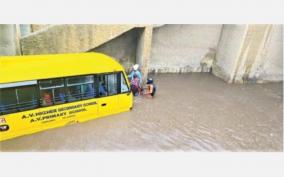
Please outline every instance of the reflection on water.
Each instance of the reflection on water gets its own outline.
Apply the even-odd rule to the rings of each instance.
[[[115,151],[119,150],[136,151],[171,151],[175,150],[192,151],[282,151],[283,147],[283,102],[282,83],[264,84],[254,84],[240,85],[226,84],[221,80],[209,74],[203,73],[198,73],[194,74],[163,74],[154,76],[158,89],[156,98],[152,99],[141,98],[135,98],[135,105],[133,110],[129,112],[94,120],[88,122],[50,130],[31,135],[25,136],[2,142],[0,145],[1,151],[99,151],[108,150]]]

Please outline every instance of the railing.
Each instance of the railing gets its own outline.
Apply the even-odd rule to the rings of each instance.
[[[38,107],[39,103],[38,100],[34,100],[30,101],[24,102],[14,104],[4,105],[0,105],[0,115],[12,113],[21,111],[26,110],[33,109],[37,107]]]

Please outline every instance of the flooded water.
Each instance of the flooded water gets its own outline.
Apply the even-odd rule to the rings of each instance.
[[[1,151],[181,151],[283,151],[283,88],[282,83],[234,85],[226,83],[210,74],[202,73],[194,74],[169,74],[153,75],[157,85],[157,95],[155,99],[135,98],[135,105],[132,111],[121,114],[93,120],[88,122],[50,130],[5,141],[0,144]]]

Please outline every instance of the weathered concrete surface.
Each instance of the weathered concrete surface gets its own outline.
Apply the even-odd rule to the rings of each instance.
[[[46,24],[31,24],[31,28],[32,32],[36,32],[37,31],[42,30],[52,25]]]
[[[145,27],[138,39],[137,49],[136,60],[139,65],[140,65],[141,72],[143,73],[142,78],[143,81],[147,81],[146,80],[148,76],[148,70],[150,59],[151,49],[152,37],[153,27],[152,26],[149,26]]]
[[[231,78],[232,72],[234,68],[235,60],[238,56],[239,48],[240,47],[243,40],[245,33],[246,26],[244,25],[223,25],[222,31],[219,43],[218,42],[218,47],[215,60],[213,62],[212,71],[214,75],[223,79],[228,82]]]
[[[19,35],[19,30],[17,25],[5,24],[0,24],[0,56],[7,56],[12,55],[10,56],[18,55],[20,54]]]
[[[248,76],[247,75],[248,79],[253,81],[255,80],[260,83],[260,82],[279,81],[283,81],[283,35],[282,30],[283,26],[281,25],[274,25],[268,28],[266,39],[264,39],[262,48],[258,52],[255,63],[252,64],[250,72]]]
[[[216,50],[220,36],[222,25],[165,25],[160,27],[153,30],[153,36],[151,54],[149,70],[152,72],[158,72],[162,73],[167,72],[210,72],[212,62],[215,56]]]
[[[0,143],[0,151],[118,151],[230,151],[283,151],[283,83],[253,84],[227,84],[222,80],[208,73],[191,73],[187,74],[160,74],[152,76],[155,80],[158,87],[155,99],[147,99],[136,96],[132,111],[120,114],[65,127],[50,130],[1,142]]]
[[[39,54],[62,53],[67,53],[84,52],[101,45],[106,42],[115,38],[139,25],[53,25],[41,30],[21,39],[22,51],[23,55],[32,54]]]
[[[224,25],[217,51],[216,58],[213,63],[212,73],[230,83],[258,82],[258,83],[270,81],[283,81],[283,52],[282,29],[282,25]]]
[[[148,72],[148,68],[150,57],[151,46],[152,40],[152,33],[153,27],[151,26],[147,26],[144,28],[136,28],[124,33],[116,38],[107,42],[100,46],[90,50],[90,51],[94,51],[104,53],[108,55],[112,56],[118,60],[124,67],[126,71],[130,71],[133,64],[138,63],[143,74],[143,80],[146,80]]]
[[[121,35],[116,38],[109,41],[94,49],[91,49],[90,52],[99,52],[113,57],[119,61],[124,67],[126,71],[130,71],[131,67],[136,63],[136,50],[137,46],[138,38],[142,31],[142,29],[135,28]]]

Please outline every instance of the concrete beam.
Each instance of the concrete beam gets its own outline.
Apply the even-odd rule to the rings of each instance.
[[[135,25],[56,25],[50,26],[21,39],[22,50],[24,55],[27,54],[40,54],[63,53],[68,53],[85,52],[101,45],[108,41],[113,39],[126,32],[138,26],[134,24]]]
[[[9,56],[18,55],[22,52],[20,52],[19,37],[19,29],[17,25],[5,24],[1,24],[0,27],[0,56]]]
[[[145,83],[146,80],[148,76],[149,66],[150,57],[151,51],[152,37],[153,27],[151,26],[146,26],[138,38],[138,42],[136,52],[136,61],[140,66],[144,83]]]

